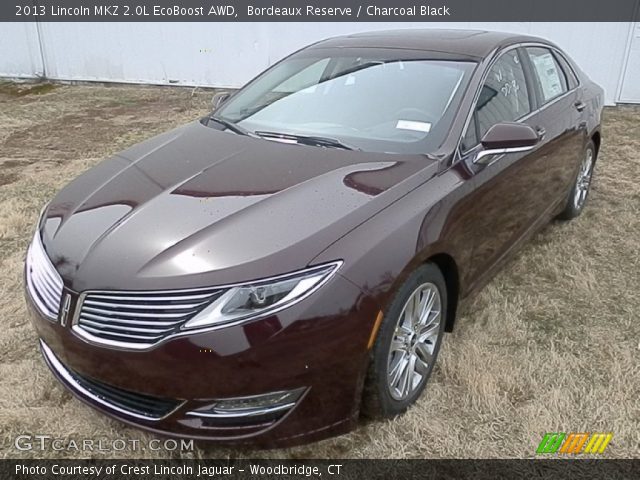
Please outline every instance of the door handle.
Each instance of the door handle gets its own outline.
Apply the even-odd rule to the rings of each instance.
[[[581,112],[586,108],[586,104],[585,103],[581,101],[578,101],[574,103],[574,107],[575,107],[577,111]]]
[[[546,134],[546,129],[545,129],[542,127],[538,126],[535,130],[540,140],[544,139],[544,138]]]

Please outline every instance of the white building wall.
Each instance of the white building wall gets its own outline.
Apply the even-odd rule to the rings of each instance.
[[[37,27],[36,23],[9,23],[5,22],[0,24],[0,76],[4,76],[24,78],[34,78],[42,76],[43,72],[43,67],[38,38]]]
[[[361,31],[400,28],[467,28],[497,30],[538,35],[552,40],[569,53],[593,79],[605,88],[607,103],[612,104],[618,99],[631,23],[480,23],[453,23],[44,23],[39,25],[40,39],[35,24],[1,24],[0,29],[0,76],[19,77],[40,76],[44,68],[47,78],[62,80],[76,80],[233,87],[240,86],[271,64],[288,54],[310,43],[327,37]]]

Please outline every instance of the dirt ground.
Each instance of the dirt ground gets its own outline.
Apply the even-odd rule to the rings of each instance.
[[[333,439],[289,450],[255,451],[196,444],[195,452],[137,451],[78,453],[74,451],[20,452],[14,446],[14,438],[22,434],[39,434],[76,439],[91,438],[152,439],[149,435],[99,414],[72,397],[54,379],[41,359],[36,337],[26,315],[22,291],[22,262],[40,208],[66,183],[107,156],[141,140],[187,122],[206,112],[211,91],[174,88],[103,86],[25,86],[0,83],[0,331],[0,457],[227,457],[354,458],[533,457],[544,432],[613,432],[613,438],[604,456],[640,458],[640,167],[640,108],[622,107],[606,109],[602,147],[591,197],[583,215],[574,222],[550,224],[465,308],[454,332],[446,337],[435,374],[422,400],[404,416],[390,421],[363,423],[355,432]]]

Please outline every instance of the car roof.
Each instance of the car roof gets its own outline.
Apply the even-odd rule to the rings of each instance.
[[[314,44],[309,48],[385,48],[430,51],[448,54],[454,57],[482,59],[488,56],[497,49],[513,44],[528,42],[533,42],[551,45],[549,42],[537,37],[510,33],[479,30],[414,29],[391,30],[366,32],[330,38]]]

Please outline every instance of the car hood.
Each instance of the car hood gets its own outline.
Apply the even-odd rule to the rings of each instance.
[[[245,281],[291,271],[304,267],[320,252],[362,222],[436,173],[438,161],[429,157],[370,153],[285,144],[218,131],[195,122],[134,146],[89,170],[65,187],[50,203],[41,224],[44,247],[68,287],[77,291],[89,289],[148,289],[185,288]]]

